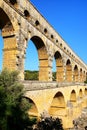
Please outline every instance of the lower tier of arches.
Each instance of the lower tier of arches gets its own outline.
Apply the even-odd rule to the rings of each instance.
[[[79,116],[84,108],[87,107],[87,86],[74,85],[76,86],[61,87],[57,88],[41,89],[43,90],[38,89],[36,90],[26,91],[25,95],[29,100],[29,101],[32,105],[31,109],[29,111],[29,115],[31,116],[40,118],[41,116],[41,115],[45,114],[45,116],[47,116],[49,115],[53,117],[58,117],[62,119],[63,123],[64,130],[65,129],[72,128],[73,126],[73,120]]]

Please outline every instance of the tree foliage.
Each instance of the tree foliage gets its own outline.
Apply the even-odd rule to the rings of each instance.
[[[39,73],[40,72],[36,71],[25,70],[25,80],[38,80],[39,74]],[[53,77],[53,81],[56,81],[56,72],[54,72],[52,73]]]
[[[28,127],[33,125],[33,124],[35,120],[32,120],[30,119],[28,113],[27,115],[27,110],[29,110],[30,106],[28,100],[22,95],[24,95],[23,86],[19,81],[18,74],[19,73],[15,71],[13,72],[9,72],[9,71],[5,69],[6,70],[3,70],[0,74],[0,130],[29,130],[29,128]]]
[[[26,70],[25,73],[25,80],[38,80],[38,71],[32,71]]]
[[[54,72],[52,73],[53,77],[52,79],[54,80],[52,81],[56,81],[56,72]]]
[[[35,130],[63,130],[62,122],[61,119],[57,118],[47,117],[46,118],[41,120],[41,121],[37,123],[37,128],[36,126]]]

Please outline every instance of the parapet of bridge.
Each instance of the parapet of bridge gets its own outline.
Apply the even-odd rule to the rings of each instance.
[[[82,82],[86,79],[87,75],[87,66],[72,50],[67,44],[64,40],[53,28],[47,21],[40,13],[32,4],[30,1],[26,0],[0,0],[0,28],[2,31],[2,36],[4,40],[3,57],[3,68],[7,68],[11,70],[18,70],[20,73],[20,77],[23,81],[24,77],[24,66],[25,62],[26,52],[27,45],[29,40],[32,40],[37,49],[38,54],[39,66],[39,81],[52,81],[52,64],[54,57],[56,61],[56,80],[59,82],[67,81],[70,82],[74,81],[75,82]]]

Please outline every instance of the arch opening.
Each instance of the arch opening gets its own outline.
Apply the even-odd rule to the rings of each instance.
[[[29,103],[30,107],[28,111],[29,116],[32,117],[38,117],[38,110],[36,105],[33,101],[32,99],[25,97]]]
[[[82,98],[83,96],[82,89],[80,89],[79,92],[79,98]]]
[[[75,90],[72,90],[70,97],[70,101],[74,107],[76,104],[76,94]]]
[[[51,38],[54,39],[53,33],[52,35],[51,33]]]
[[[68,59],[66,63],[66,81],[68,82],[72,82],[72,68],[71,61]]]
[[[56,38],[56,43],[58,43],[58,40]]]
[[[62,82],[64,80],[63,77],[64,71],[63,67],[63,63],[61,54],[57,51],[54,55],[55,60],[56,64],[56,71],[55,76],[56,74],[56,79],[58,82]]]
[[[12,5],[13,5],[17,4],[17,0],[9,0]]]
[[[78,82],[79,80],[78,76],[79,78],[78,66],[76,64],[74,68],[73,80],[74,82]]]
[[[86,81],[86,72],[84,70],[83,75],[83,82]]]
[[[37,26],[41,25],[40,24],[40,23],[37,19],[35,22],[36,27]]]
[[[60,92],[58,92],[58,94],[57,92],[53,98],[53,100],[50,107],[49,111],[50,115],[55,116],[62,116],[66,115],[66,106],[64,97],[62,93]]]
[[[9,17],[4,11],[1,7],[0,9],[0,28],[1,32],[0,32],[3,39],[3,44],[4,42],[3,47],[3,58],[2,62],[3,60],[2,66],[3,64],[3,68],[8,68],[10,70],[15,70],[17,66],[16,65],[16,61],[17,61],[16,57],[17,49],[17,44],[16,39],[14,33],[14,29],[10,19],[9,18]]]
[[[46,27],[44,30],[45,35],[46,34],[47,34],[48,31]]]
[[[82,67],[80,70],[80,82],[84,81],[83,80]]]
[[[5,12],[4,12],[2,8],[0,8],[0,29],[3,31],[9,31],[6,29],[13,29],[12,23],[11,22],[9,18]]]
[[[0,63],[0,72],[2,69],[2,65],[3,53],[2,48],[3,50],[3,41],[4,43],[1,33],[1,29],[0,31],[0,60],[1,58]]]
[[[56,81],[56,62],[54,58],[53,60],[53,64],[52,67],[53,65],[52,70],[52,80],[55,81]]]
[[[30,13],[26,10],[24,10],[24,13],[25,17],[29,18],[30,17]]]
[[[85,88],[85,91],[84,93],[87,97],[87,88]]]
[[[31,67],[35,66],[35,68],[32,70],[37,71],[38,75],[37,73],[38,77],[37,80],[42,81],[48,81],[49,80],[48,73],[48,57],[46,48],[44,43],[41,38],[37,36],[33,36],[30,40],[32,41],[33,45],[35,45],[31,48],[32,50],[30,54],[28,49],[28,51],[29,55],[28,53],[29,58],[28,59],[27,64],[30,64]],[[34,48],[33,47],[35,47],[35,51],[37,52],[34,52]],[[35,65],[36,61],[38,63]],[[30,58],[31,56],[32,58],[33,59]],[[34,59],[37,58],[36,60]],[[32,56],[33,54],[33,58]],[[34,80],[36,80],[35,78]]]
[[[39,76],[38,73],[39,69],[39,65],[38,54],[36,47],[32,41],[31,39],[28,43],[26,51],[25,68],[24,66],[25,72],[24,80],[25,79],[26,80],[38,80]]]

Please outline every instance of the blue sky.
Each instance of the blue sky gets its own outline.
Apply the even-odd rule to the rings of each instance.
[[[66,42],[79,57],[87,64],[87,0],[31,0],[31,1],[33,4],[39,11],[47,20],[53,27],[62,37]],[[55,65],[53,65],[54,70],[55,69]],[[37,61],[33,62],[36,63],[37,63]]]
[[[53,27],[62,37],[66,42],[79,57],[87,64],[87,0],[30,0],[33,4],[39,11],[47,20]],[[31,42],[29,42],[26,56],[25,65],[25,69],[36,70],[37,70],[39,65],[38,60],[37,52],[35,48],[33,43]],[[0,41],[2,45],[2,43],[1,39],[3,39],[0,36]],[[3,61],[1,60],[0,60],[1,63]],[[0,62],[0,66],[1,68],[1,64]],[[31,52],[33,51],[34,53]],[[30,61],[32,62],[29,62]]]

